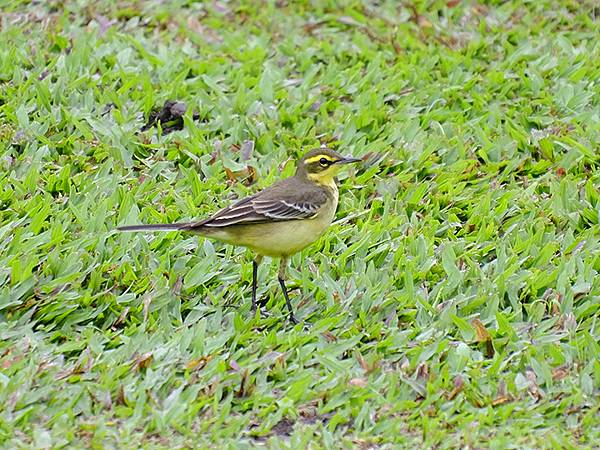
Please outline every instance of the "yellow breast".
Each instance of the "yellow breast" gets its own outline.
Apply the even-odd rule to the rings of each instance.
[[[338,196],[337,188],[335,186],[333,198],[326,202],[316,215],[312,218],[306,219],[254,224],[243,224],[211,229],[205,236],[223,241],[234,245],[245,246],[263,256],[280,257],[290,256],[300,251],[315,241],[322,235],[333,220],[337,206]]]

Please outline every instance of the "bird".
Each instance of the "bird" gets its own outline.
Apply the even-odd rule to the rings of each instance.
[[[343,155],[332,149],[323,147],[310,150],[297,161],[295,175],[279,181],[222,209],[213,215],[200,221],[182,223],[125,225],[117,228],[120,232],[169,231],[190,232],[204,237],[247,248],[254,252],[252,282],[251,311],[256,312],[258,308],[257,303],[257,274],[259,265],[264,257],[279,258],[278,280],[289,312],[289,320],[295,324],[299,323],[295,316],[286,286],[287,270],[290,257],[312,244],[325,232],[335,217],[339,196],[336,177],[341,168],[349,164],[360,162],[361,159]]]

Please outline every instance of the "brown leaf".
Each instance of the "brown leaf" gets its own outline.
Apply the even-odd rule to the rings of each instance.
[[[11,367],[14,364],[20,361],[24,358],[24,356],[20,354],[13,356],[12,358],[8,358],[3,360],[1,366],[2,369],[7,369]]]
[[[137,355],[133,362],[132,367],[134,370],[139,371],[148,367],[149,367],[153,359],[153,355],[151,351],[143,354],[137,354]]]
[[[284,352],[270,351],[261,358],[260,360],[266,364],[264,365],[268,367],[273,366],[284,366],[286,362],[286,359],[288,355]]]
[[[544,293],[542,299],[548,303],[551,315],[554,316],[560,316],[560,305],[562,301],[563,297],[561,293],[552,288],[548,288]]]
[[[416,5],[408,3],[407,3],[403,5],[412,11],[410,20],[417,24],[418,26],[426,28],[430,28],[432,26],[430,22],[418,12]]]
[[[429,371],[428,366],[426,362],[421,362],[418,366],[416,370],[416,375],[418,379],[428,379],[429,377]]]
[[[557,381],[565,378],[569,375],[570,371],[568,366],[567,365],[564,365],[557,367],[552,370],[552,380]]]
[[[148,320],[149,312],[149,307],[151,303],[152,299],[152,295],[153,294],[149,293],[144,296],[143,301],[143,320],[145,324]]]
[[[74,369],[68,369],[60,371],[56,374],[56,380],[62,380],[71,376],[72,375],[73,375],[76,373]]]
[[[393,33],[390,37],[390,41],[395,53],[399,55],[403,53],[403,49],[400,45],[397,38],[396,33]]]
[[[183,277],[179,275],[178,275],[172,289],[173,294],[177,295],[176,296],[180,295],[183,284]]]
[[[492,338],[489,332],[483,324],[479,319],[475,318],[471,322],[476,332],[476,341],[480,343],[485,343],[486,351],[486,355],[489,359],[493,356],[495,351],[493,345]]]
[[[189,16],[187,22],[188,28],[203,38],[207,43],[212,44],[217,44],[222,42],[223,40],[219,34],[213,29],[209,27],[202,25],[199,20],[192,16]]]
[[[320,20],[322,21],[312,22],[308,22],[302,25],[302,27],[306,33],[310,34],[316,29],[327,23],[327,21],[325,20]]]
[[[202,357],[190,360],[186,365],[186,369],[191,370],[200,370],[205,367],[208,362],[214,358],[210,355],[206,356],[202,356]]]
[[[572,405],[565,410],[565,413],[568,415],[574,414],[579,412],[584,408],[580,405]]]
[[[525,372],[525,376],[530,384],[528,389],[530,394],[538,401],[544,397],[544,392],[539,389],[537,382],[537,377],[535,373],[531,368],[527,368]]]
[[[332,333],[328,331],[325,331],[320,334],[328,341],[326,342],[332,343],[337,341],[337,337]]]
[[[236,391],[235,395],[238,397],[245,397],[252,394],[254,390],[254,386],[250,384],[250,373],[248,368],[245,368],[242,373],[241,377],[240,386],[238,390]]]
[[[510,401],[511,401],[511,398],[507,396],[497,396],[492,402],[492,406],[496,406],[501,405]]]
[[[453,400],[463,389],[464,385],[462,377],[459,375],[455,377],[454,382],[454,387],[451,392],[447,395],[448,400]]]
[[[211,157],[208,163],[210,165],[214,164],[217,160],[221,152],[222,148],[222,141],[218,139],[217,138],[214,142],[214,149],[211,153]]]
[[[280,172],[283,171],[286,166],[289,162],[295,160],[291,157],[289,157],[277,166]]]
[[[128,306],[124,308],[119,317],[115,322],[112,327],[114,329],[123,323],[124,323],[130,310],[130,307]]]
[[[362,355],[357,351],[355,354],[357,361],[361,367],[365,372],[368,372],[370,367],[369,365]]]
[[[55,296],[69,288],[72,285],[69,283],[65,283],[67,284],[62,284],[58,286],[57,286],[50,292],[49,296]]]
[[[578,324],[574,314],[572,313],[567,313],[566,315],[565,313],[564,328],[567,330],[572,332],[576,331]]]
[[[231,183],[235,183],[239,181],[244,185],[248,186],[254,183],[258,177],[256,169],[252,166],[248,165],[245,169],[237,171],[233,171],[225,167],[224,169],[228,179]]]
[[[81,353],[78,359],[75,363],[73,367],[65,369],[57,373],[56,378],[58,380],[64,379],[70,377],[70,376],[89,372],[93,366],[93,357],[89,348],[85,348],[87,349]]]
[[[127,406],[128,404],[125,393],[123,384],[120,384],[119,389],[117,395],[117,404]]]
[[[245,183],[243,184],[250,185],[254,183],[255,183],[258,178],[258,174],[256,169],[252,166],[247,166],[248,176]]]
[[[471,323],[475,330],[476,334],[476,341],[479,342],[486,342],[491,340],[491,335],[483,324],[479,319],[475,318],[476,319],[473,319]]]
[[[203,389],[203,392],[206,397],[212,397],[215,393],[216,392],[218,387],[219,387],[219,382],[217,378],[213,378],[210,384]]]
[[[577,322],[574,315],[571,313],[565,313],[560,316],[555,326],[558,330],[565,331],[574,331],[577,327]]]
[[[89,347],[87,347],[84,353],[87,358],[85,358],[85,365],[82,366],[82,360],[81,357],[77,364],[83,367],[82,368],[83,373],[89,373],[93,367],[94,361],[94,359],[91,351]]]
[[[236,172],[233,171],[226,167],[224,169],[228,180],[234,183],[237,182],[237,177]]]
[[[430,28],[432,27],[432,23],[429,20],[422,16],[420,16],[418,20],[418,25],[423,28]]]
[[[371,364],[357,351],[355,354],[357,361],[361,367],[365,372],[367,374],[371,373],[379,367],[379,364],[376,360],[375,362]]]
[[[354,26],[361,26],[362,24],[357,21],[353,18],[349,16],[341,16],[336,20],[340,23],[345,25]]]
[[[353,378],[349,380],[349,384],[352,386],[364,388],[368,385],[368,381],[363,378]]]

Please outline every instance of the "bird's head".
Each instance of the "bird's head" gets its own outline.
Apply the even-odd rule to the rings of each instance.
[[[344,165],[361,161],[360,159],[349,157],[345,157],[332,149],[324,148],[317,148],[306,153],[298,162],[296,175],[305,177],[317,183],[325,185],[330,185],[339,171]]]

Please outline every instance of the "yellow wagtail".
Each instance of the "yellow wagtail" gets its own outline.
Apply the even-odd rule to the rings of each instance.
[[[256,311],[257,272],[258,266],[264,256],[280,258],[278,278],[292,322],[297,323],[285,284],[286,273],[289,258],[315,241],[323,234],[334,218],[338,202],[338,191],[335,180],[335,176],[343,165],[360,161],[360,159],[345,157],[333,150],[325,148],[318,148],[307,152],[298,162],[295,175],[274,184],[219,211],[211,217],[197,222],[181,223],[121,226],[118,231],[153,231],[170,230],[187,231],[235,245],[247,247],[257,253],[253,263],[252,296],[252,310]]]

